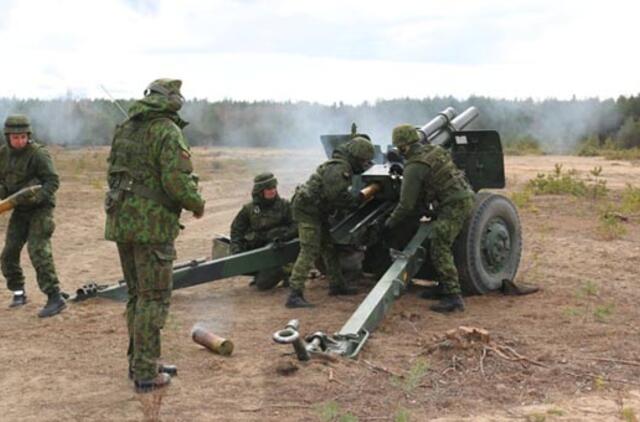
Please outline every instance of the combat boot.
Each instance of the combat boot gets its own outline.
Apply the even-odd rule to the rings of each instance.
[[[446,294],[444,287],[442,283],[437,284],[432,286],[427,287],[419,294],[422,299],[434,300],[438,300],[443,298]]]
[[[14,293],[11,303],[10,302],[9,308],[12,308],[21,306],[26,304],[27,302],[27,298],[26,294],[22,293]]]
[[[328,291],[329,296],[348,295],[354,295],[358,294],[358,289],[355,287],[350,286],[343,284],[339,284],[341,285],[330,285],[329,288],[329,293]]]
[[[430,306],[430,309],[435,312],[444,313],[448,313],[456,311],[464,311],[464,303],[461,295],[457,294],[450,294],[444,296],[439,302],[435,304]]]
[[[306,301],[304,297],[302,291],[296,290],[291,290],[289,296],[285,305],[288,308],[308,308],[316,306]]]
[[[153,379],[147,380],[134,380],[134,386],[136,393],[146,393],[169,385],[171,381],[171,375],[164,373],[158,373]]]
[[[55,315],[59,313],[66,308],[66,303],[62,298],[59,292],[48,294],[48,299],[46,304],[38,313],[38,317],[43,318],[50,317]]]

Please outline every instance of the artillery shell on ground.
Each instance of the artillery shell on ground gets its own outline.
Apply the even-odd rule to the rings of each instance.
[[[225,356],[229,356],[232,354],[234,346],[232,342],[213,333],[200,326],[197,325],[192,328],[191,334],[193,341],[198,344],[203,346],[213,352]]]

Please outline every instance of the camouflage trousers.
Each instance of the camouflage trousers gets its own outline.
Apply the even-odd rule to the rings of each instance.
[[[298,233],[300,244],[300,250],[294,265],[292,271],[289,283],[291,289],[296,290],[303,291],[308,274],[313,267],[317,258],[322,257],[326,269],[326,273],[330,280],[331,285],[339,286],[346,284],[341,270],[338,253],[336,247],[331,241],[330,234],[327,227],[319,221],[308,220],[306,221],[298,221]]]
[[[21,252],[26,242],[29,256],[36,273],[38,285],[41,291],[47,294],[57,293],[59,289],[59,281],[56,273],[52,254],[51,237],[55,229],[55,224],[53,218],[53,209],[49,206],[25,211],[14,210],[10,218],[6,235],[5,245],[0,258],[2,273],[6,280],[8,289],[12,291],[24,290],[24,275],[20,263]]]
[[[472,209],[474,202],[473,198],[465,198],[442,206],[438,211],[436,220],[432,224],[433,231],[430,240],[430,245],[429,252],[431,261],[439,277],[439,282],[443,285],[445,294],[460,294],[461,292],[458,275],[454,260],[452,248],[454,242],[461,230]]]
[[[172,287],[173,262],[176,257],[175,249],[172,243],[160,244],[117,243],[122,268],[128,291],[128,300],[126,308],[126,315],[129,338],[129,345],[127,353],[130,368],[136,380],[146,380],[154,378],[157,373],[158,360],[161,354],[160,331],[164,326],[169,310]]]

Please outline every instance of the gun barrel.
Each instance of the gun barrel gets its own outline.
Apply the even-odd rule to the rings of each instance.
[[[441,112],[434,118],[426,124],[417,130],[421,140],[422,143],[428,140],[430,136],[447,126],[457,114],[456,110],[452,107],[448,107]]]
[[[451,120],[448,126],[444,128],[432,137],[429,139],[429,143],[436,145],[445,145],[451,140],[451,131],[459,131],[463,129],[467,126],[479,116],[479,110],[473,106],[468,108],[458,116]]]

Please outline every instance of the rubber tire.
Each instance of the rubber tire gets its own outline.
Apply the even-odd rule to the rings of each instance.
[[[460,286],[465,295],[476,295],[483,294],[500,289],[504,279],[512,280],[515,278],[520,262],[522,251],[522,232],[521,225],[517,210],[511,200],[504,196],[487,192],[481,192],[476,195],[474,206],[469,219],[464,226],[454,245],[454,257],[459,274]],[[511,241],[511,250],[503,270],[494,274],[488,272],[484,267],[481,248],[482,235],[485,230],[487,223],[497,217],[501,218],[507,228]]]

